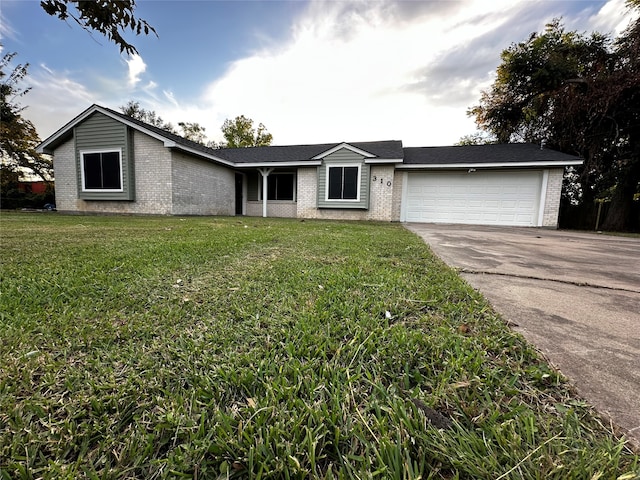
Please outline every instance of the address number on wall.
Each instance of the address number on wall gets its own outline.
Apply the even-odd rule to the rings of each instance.
[[[377,176],[373,176],[372,179],[373,182],[377,182],[378,181],[378,177]],[[389,188],[392,184],[392,182],[391,181],[387,181],[386,184]],[[380,178],[380,184],[384,184],[384,179],[382,178]]]

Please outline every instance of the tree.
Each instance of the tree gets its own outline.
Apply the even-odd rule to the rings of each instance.
[[[40,141],[35,128],[29,120],[23,118],[21,114],[24,108],[15,101],[29,92],[29,88],[24,89],[19,85],[27,75],[28,64],[15,66],[12,70],[10,64],[17,53],[6,53],[0,61],[0,149],[2,174],[7,176],[11,172],[20,175],[27,172],[31,172],[50,184],[53,177],[53,168],[51,160],[36,152],[36,148]],[[8,69],[12,72],[7,74]]]
[[[613,191],[612,203],[602,228],[621,230],[630,229],[636,220],[632,217],[633,199],[640,181],[640,83],[639,50],[640,20],[636,20],[622,36],[614,42],[610,37],[597,33],[586,35],[565,31],[559,20],[553,20],[542,34],[533,33],[527,41],[512,45],[501,53],[502,62],[497,71],[497,77],[490,90],[482,93],[479,105],[472,107],[468,113],[475,118],[478,127],[496,136],[499,142],[522,141],[538,143],[544,141],[549,147],[573,154],[578,154],[586,160],[577,173],[584,202],[591,202],[595,197]]]
[[[466,135],[460,137],[459,141],[454,144],[456,146],[482,145],[489,144],[493,144],[497,143],[497,139],[492,135],[488,135],[485,133],[479,132],[474,133]]]
[[[626,229],[633,226],[630,219],[633,211],[633,201],[640,195],[640,14],[615,43],[615,74],[613,84],[614,88],[610,99],[607,93],[608,85],[603,85],[604,97],[610,104],[609,112],[613,130],[617,133],[613,136],[615,142],[611,149],[615,154],[612,171],[616,179],[611,206],[602,227],[609,230]],[[627,0],[627,6],[640,10],[640,0]],[[634,219],[637,221],[636,228],[640,227],[640,219]]]
[[[178,133],[171,123],[165,122],[154,110],[146,110],[140,106],[140,102],[131,100],[125,105],[120,107],[122,113],[133,118],[178,135]],[[179,122],[178,125],[182,131],[182,136],[189,140],[203,144],[206,144],[205,128],[198,123],[194,122]]]
[[[205,144],[206,142],[205,127],[203,127],[199,124],[195,122],[179,122],[178,125],[182,130],[183,133],[182,136],[187,139],[198,143]]]
[[[590,37],[585,37],[574,32],[565,32],[558,19],[547,25],[544,34],[533,33],[527,41],[512,45],[501,53],[502,63],[497,70],[497,78],[489,91],[482,92],[480,104],[471,108],[468,113],[475,117],[478,127],[496,136],[499,142],[524,141],[537,143],[543,140],[552,141],[554,115],[559,113],[556,107],[562,94],[585,81],[583,76],[591,66],[597,72],[608,57],[609,39],[597,33]]]
[[[137,35],[153,33],[157,36],[157,31],[144,20],[135,17],[134,12],[136,7],[135,0],[107,0],[97,1],[75,0],[42,0],[40,4],[47,14],[65,21],[70,17],[87,32],[96,31],[104,35],[119,47],[120,52],[126,51],[129,55],[138,53],[136,48],[124,39],[125,30],[129,29]],[[75,13],[70,13],[69,4],[75,8]]]
[[[154,110],[146,110],[140,106],[139,102],[130,100],[126,105],[120,107],[123,114],[138,120],[168,131],[172,133],[177,133],[172,124],[163,120]]]
[[[271,144],[273,140],[273,136],[267,131],[265,126],[261,123],[255,129],[253,126],[253,120],[245,117],[244,115],[240,115],[233,120],[226,119],[221,128],[224,138],[226,142],[221,143],[220,147],[233,148],[237,148],[263,146],[267,146]]]
[[[257,146],[269,146],[272,141],[272,135],[266,131],[266,127],[261,122],[256,130],[253,126],[253,121],[241,115],[232,120],[226,119],[221,129],[226,142],[217,143],[213,141],[208,142],[205,132],[206,128],[196,122],[179,122],[178,125],[182,131],[182,136],[187,139],[214,148],[235,148]],[[178,133],[171,123],[166,123],[155,111],[142,108],[139,102],[131,100],[125,105],[120,107],[122,113],[133,118],[178,135]]]

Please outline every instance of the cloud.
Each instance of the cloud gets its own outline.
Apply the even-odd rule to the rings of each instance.
[[[56,128],[92,103],[101,102],[114,108],[125,103],[133,93],[144,108],[154,110],[166,121],[176,124],[181,121],[197,122],[204,126],[210,139],[221,140],[220,127],[225,119],[243,114],[266,125],[277,144],[402,139],[406,146],[448,145],[475,131],[474,121],[466,116],[467,109],[478,101],[481,91],[491,86],[500,58],[500,52],[514,42],[526,40],[531,32],[541,31],[552,18],[563,17],[567,28],[582,31],[607,30],[621,23],[622,14],[616,10],[625,0],[567,2],[494,0],[490,7],[485,0],[427,2],[384,1],[338,2],[311,1],[305,10],[292,20],[288,35],[278,43],[266,37],[250,54],[229,63],[225,72],[217,78],[202,80],[202,89],[191,97],[177,95],[155,74],[154,81],[142,82],[147,66],[139,55],[127,59],[129,89],[123,89],[116,74],[93,83],[93,93],[73,81],[69,72],[49,72],[49,80],[61,90],[57,98],[51,99],[47,88],[36,104],[50,105],[55,113]],[[43,135],[52,130],[38,126]],[[46,76],[44,69],[38,78]]]
[[[637,18],[639,14],[637,9],[631,10],[626,4],[626,0],[611,0],[605,4],[598,10],[597,14],[591,17],[590,22],[595,28],[602,33],[612,33],[615,37],[623,32],[633,19]]]
[[[133,54],[126,61],[128,68],[128,81],[131,88],[135,87],[140,80],[141,75],[146,71],[146,65],[142,58],[137,54]]]
[[[278,50],[261,51],[233,63],[223,77],[211,83],[204,94],[204,100],[221,122],[224,118],[244,114],[267,125],[277,143],[301,143],[325,141],[352,141],[391,138],[403,139],[407,145],[451,144],[461,137],[457,129],[461,124],[473,132],[473,122],[466,117],[466,109],[478,95],[477,80],[487,81],[489,72],[495,69],[499,60],[499,49],[474,44],[474,40],[494,31],[516,15],[512,1],[500,1],[493,15],[486,14],[486,3],[478,1],[430,3],[422,9],[413,6],[409,16],[406,3],[375,3],[313,2],[304,16],[293,25],[291,40]]]
[[[25,98],[25,103],[30,106],[24,110],[23,115],[34,122],[42,140],[54,132],[67,122],[93,103],[100,103],[100,98],[96,94],[80,83],[72,78],[72,73],[63,71],[56,71],[45,64],[41,64],[31,70],[26,82],[33,88]]]
[[[163,90],[163,94],[166,99],[175,107],[179,107],[179,105],[176,99],[174,93],[168,90]]]
[[[519,4],[502,15],[490,14],[479,15],[468,19],[466,23],[476,25],[476,31],[467,33],[463,41],[451,44],[450,48],[443,50],[426,65],[413,73],[415,81],[405,84],[402,88],[408,91],[422,92],[433,106],[451,106],[465,109],[479,100],[481,90],[486,89],[492,82],[495,76],[495,71],[500,59],[500,52],[514,42],[524,40],[531,32],[541,29],[540,20],[545,15],[534,4],[528,4],[526,9]],[[510,20],[516,17],[520,20],[516,24]]]
[[[9,22],[4,14],[0,11],[0,41],[6,38],[10,39],[14,41],[18,41],[18,35],[16,31]],[[3,48],[0,44],[0,53]]]
[[[615,13],[623,0],[611,0],[605,4],[592,2],[565,2],[497,0],[491,3],[491,9],[484,0],[466,0],[449,2],[311,2],[306,12],[293,22],[290,38],[277,49],[266,49],[232,63],[223,76],[210,83],[203,94],[203,103],[217,122],[242,114],[264,123],[274,135],[277,144],[368,140],[384,138],[402,139],[406,145],[439,145],[455,143],[461,136],[475,131],[474,121],[466,116],[466,110],[479,100],[481,91],[491,85],[503,50],[514,42],[526,40],[531,32],[540,31],[554,18],[570,17],[567,28],[592,31],[596,23],[614,25],[621,15]]]

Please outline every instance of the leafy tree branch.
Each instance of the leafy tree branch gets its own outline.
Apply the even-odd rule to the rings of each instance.
[[[124,38],[125,31],[129,30],[136,35],[152,33],[157,36],[156,30],[143,19],[136,18],[134,14],[136,6],[135,0],[107,0],[97,1],[75,0],[42,0],[40,4],[47,14],[57,17],[62,20],[66,21],[71,18],[86,31],[90,32],[95,31],[101,33],[118,46],[121,52],[125,52],[131,55],[138,53],[137,49]]]

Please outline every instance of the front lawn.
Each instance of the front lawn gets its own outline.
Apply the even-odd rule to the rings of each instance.
[[[420,239],[399,225],[243,218],[94,217],[3,213],[0,217],[1,292],[0,301],[0,478],[306,478],[631,479],[640,476],[639,460],[598,419],[593,412],[523,339],[509,330],[482,297],[433,256]]]

